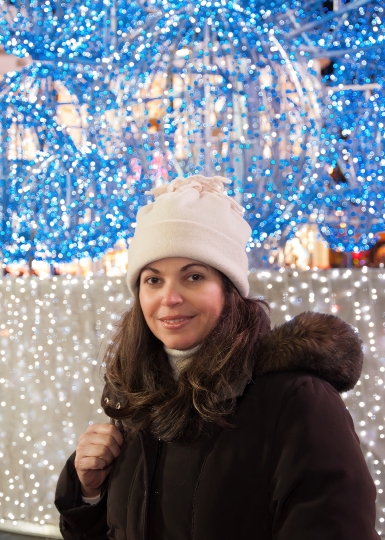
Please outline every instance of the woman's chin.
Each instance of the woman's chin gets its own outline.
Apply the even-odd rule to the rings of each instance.
[[[196,341],[192,340],[193,339],[169,338],[171,339],[167,339],[163,340],[163,344],[168,348],[170,349],[183,350],[187,350],[192,348],[197,344]]]

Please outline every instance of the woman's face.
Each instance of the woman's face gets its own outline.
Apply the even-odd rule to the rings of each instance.
[[[218,271],[204,263],[186,258],[167,258],[151,263],[143,268],[140,276],[139,299],[145,320],[152,333],[169,348],[181,350],[188,349],[202,342],[217,322],[224,305],[224,294],[221,276]]]

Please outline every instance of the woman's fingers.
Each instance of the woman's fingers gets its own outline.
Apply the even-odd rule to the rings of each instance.
[[[75,463],[75,467],[82,484],[86,485],[91,478],[91,483],[101,485],[107,475],[109,474],[113,460],[118,457],[123,440],[122,434],[116,427],[110,424],[91,424],[85,433],[81,435],[78,446],[76,450]]]
[[[99,448],[93,449],[92,446],[96,446],[98,447],[103,446],[109,449],[115,459],[119,455],[120,451],[120,447],[115,438],[110,435],[106,434],[94,433],[85,433],[80,437],[77,452],[81,452],[83,454],[86,450],[92,453],[88,455],[98,455],[99,451]]]
[[[109,424],[103,423],[105,424],[91,424],[86,430],[85,434],[90,434],[95,433],[105,435],[109,435],[115,439],[119,446],[121,446],[123,442],[123,437],[121,433],[115,425]]]
[[[82,488],[82,492],[86,495],[98,490],[111,470],[111,464],[120,452],[120,448],[123,443],[123,437],[119,430],[113,424],[93,424],[80,436],[75,458],[75,466]]]
[[[80,470],[78,473],[79,479],[81,483],[81,489],[84,496],[89,497],[94,497],[100,494],[100,488],[103,483],[107,477],[110,473],[112,466],[110,466],[105,469],[96,471],[94,470],[90,470],[82,472]]]
[[[75,460],[75,466],[78,472],[82,472],[84,473],[88,471],[99,471],[109,467],[113,461],[108,462],[107,460],[102,457],[90,456],[86,456]]]

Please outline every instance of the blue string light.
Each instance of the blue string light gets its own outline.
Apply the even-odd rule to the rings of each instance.
[[[127,43],[133,34],[140,33],[143,19],[153,11],[135,2],[128,3],[121,0],[85,0],[81,3],[76,0],[52,0],[25,2],[21,0],[12,0],[2,3],[0,15],[0,43],[8,53],[21,57],[31,56],[35,60],[56,62],[61,59],[66,62],[90,64],[100,64],[104,62],[117,63],[121,60],[118,52],[123,52],[126,60],[130,59],[133,51]]]
[[[322,177],[323,185],[320,192],[318,221],[320,225],[320,232],[330,244],[333,249],[344,251],[357,251],[369,249],[377,240],[377,233],[385,229],[385,206],[384,202],[385,166],[384,140],[385,136],[385,101],[383,91],[378,90],[373,94],[360,91],[342,90],[340,91],[331,91],[327,102],[329,106],[326,121],[328,137],[323,139],[319,157],[324,173]],[[337,168],[342,172],[344,181],[336,184],[331,176]]]
[[[149,187],[139,162],[133,154],[131,160],[123,159],[100,119],[105,109],[97,106],[98,100],[94,98],[94,109],[99,109],[97,122],[92,118],[91,128],[88,120],[82,126],[82,106],[71,92],[64,95],[64,102],[60,93],[63,73],[51,65],[35,64],[19,73],[8,74],[0,86],[0,108],[2,112],[2,128],[3,146],[0,209],[0,247],[5,262],[34,258],[54,262],[65,262],[85,256],[98,258],[119,239],[127,240],[134,232],[135,215],[139,204],[145,204],[149,198],[143,192]],[[67,126],[62,123],[64,108],[68,108],[79,125]]]
[[[329,10],[326,3],[318,0],[302,2],[296,0],[273,6],[267,20],[275,20],[280,36],[280,41],[287,44],[291,50],[298,51],[305,59],[326,58],[332,59],[332,72],[325,76],[324,82],[333,86],[354,84],[356,85],[369,84],[374,82],[383,84],[385,80],[384,61],[385,57],[384,18],[384,8],[382,0],[367,0],[352,2],[341,0],[333,3],[333,8]]]
[[[8,53],[32,57],[35,62],[19,74],[8,74],[0,86],[3,203],[1,241],[9,259],[27,253],[52,260],[89,255],[95,257],[118,239],[131,236],[135,207],[148,201],[142,192],[149,186],[190,173],[223,174],[233,179],[228,192],[243,204],[253,232],[248,249],[253,259],[253,248],[273,237],[279,241],[292,237],[303,223],[316,218],[322,233],[334,249],[350,250],[367,249],[383,225],[381,144],[372,154],[368,150],[383,133],[381,118],[383,107],[379,93],[365,108],[377,114],[373,127],[357,134],[352,123],[365,107],[360,99],[346,98],[351,85],[368,85],[368,91],[378,92],[383,80],[383,9],[380,2],[341,3],[337,10],[328,12],[322,2],[276,3],[211,1],[192,2],[159,0],[128,2],[120,0],[72,1],[23,2],[16,0],[2,4],[0,42]],[[316,72],[312,70],[313,58],[332,57],[332,71],[323,81],[333,88],[331,99],[322,97]],[[53,201],[68,197],[63,181],[66,174],[71,186],[71,205],[83,203],[80,223],[74,215],[74,205],[63,210]],[[31,192],[36,203],[37,230],[30,232]],[[344,175],[344,182],[336,186],[330,175],[337,165]],[[103,201],[104,213],[96,210],[90,192]],[[23,197],[16,196],[16,178],[23,178]],[[102,188],[105,174],[112,179],[108,189]],[[85,175],[83,192],[74,186]],[[117,206],[116,196],[131,204]],[[357,180],[363,167],[366,181]],[[40,170],[37,174],[27,173],[27,167]],[[75,161],[81,165],[81,169],[68,166]],[[123,181],[134,178],[134,187]],[[25,248],[32,237],[34,248]],[[37,156],[29,156],[32,144]],[[13,215],[21,220],[17,227]]]
[[[124,92],[131,118],[143,136],[157,134],[163,155],[171,156],[173,168],[169,175],[198,173],[224,175],[234,180],[229,192],[246,206],[246,217],[253,228],[252,243],[262,241],[269,235],[287,236],[304,218],[305,214],[299,206],[307,191],[299,188],[304,182],[308,184],[315,160],[314,151],[322,125],[317,94],[319,85],[314,72],[297,62],[295,54],[290,52],[278,41],[272,24],[266,25],[251,2],[238,3],[196,2],[154,2],[154,8],[162,5],[163,11],[160,18],[155,20],[148,38],[138,48],[137,61],[141,67],[125,86]]]

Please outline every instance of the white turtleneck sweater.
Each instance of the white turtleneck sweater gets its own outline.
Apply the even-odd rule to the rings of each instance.
[[[188,366],[190,359],[199,349],[200,345],[195,346],[195,347],[185,350],[170,349],[164,345],[164,349],[167,354],[169,361],[173,371],[174,380],[178,380],[180,373]],[[249,379],[245,378],[245,379],[240,381],[238,384],[233,386],[232,389],[227,397],[229,398],[241,396],[243,393],[247,383]]]
[[[172,349],[165,346],[164,345],[164,349],[168,357],[173,373],[174,379],[178,380],[180,374],[188,365],[190,358],[199,350],[200,344],[194,347],[186,350],[182,350]]]

